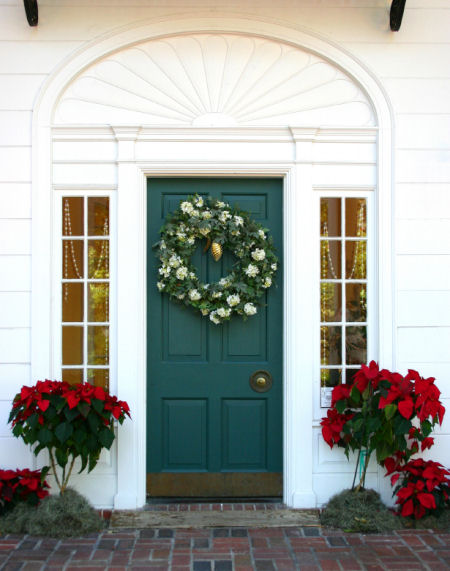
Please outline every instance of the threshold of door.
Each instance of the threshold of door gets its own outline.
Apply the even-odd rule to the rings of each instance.
[[[175,504],[228,504],[281,504],[283,498],[279,497],[224,497],[226,498],[218,497],[200,497],[196,498],[188,497],[156,497],[147,496],[147,504],[151,505],[170,504],[170,505]]]

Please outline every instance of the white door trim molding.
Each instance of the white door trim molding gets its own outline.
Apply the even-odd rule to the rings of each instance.
[[[118,392],[121,399],[129,400],[134,420],[119,427],[116,508],[137,508],[145,504],[145,377],[145,212],[146,178],[150,175],[195,175],[278,176],[284,178],[285,287],[284,410],[284,501],[292,507],[314,507],[316,502],[313,490],[312,439],[312,336],[297,326],[299,319],[312,321],[311,280],[302,280],[302,269],[306,266],[300,249],[293,247],[293,235],[305,245],[314,230],[305,202],[312,200],[312,169],[311,146],[321,129],[291,129],[289,137],[292,147],[292,162],[255,162],[249,155],[238,162],[217,161],[149,161],[136,158],[136,141],[147,136],[153,129],[137,126],[112,128],[118,149],[117,165],[118,313],[117,343],[118,351]],[[392,122],[390,105],[382,88],[374,76],[352,56],[335,45],[313,34],[264,21],[219,16],[150,21],[125,28],[89,44],[65,61],[44,85],[36,104],[33,122],[32,229],[32,380],[54,376],[52,297],[52,227],[52,129],[55,110],[65,89],[87,67],[106,55],[145,40],[171,35],[205,32],[232,33],[257,36],[287,43],[320,55],[349,74],[365,92],[373,105],[378,125],[378,266],[384,271],[379,277],[379,331],[379,357],[384,366],[393,367],[394,328],[392,256]],[[230,142],[227,129],[193,129],[180,130],[167,128],[168,138],[187,147],[193,140],[205,140],[205,132],[216,141]],[[233,129],[233,138],[251,146],[267,139],[270,129],[252,127]],[[83,137],[95,139],[96,128],[82,127]],[[129,248],[137,254],[133,257],[128,255]]]

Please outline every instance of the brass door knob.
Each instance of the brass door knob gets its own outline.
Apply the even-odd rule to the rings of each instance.
[[[255,371],[250,377],[249,380],[250,387],[256,392],[261,393],[269,391],[271,389],[273,382],[272,377],[268,371],[264,370]]]

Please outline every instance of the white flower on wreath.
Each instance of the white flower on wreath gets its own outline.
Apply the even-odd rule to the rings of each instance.
[[[229,213],[230,212],[225,210],[221,212],[219,216],[219,221],[222,223],[226,223],[227,220],[231,218],[231,214]]]
[[[230,307],[234,307],[240,303],[240,298],[238,294],[231,294],[233,295],[229,295],[226,300],[228,304]]]
[[[166,244],[164,240],[161,240],[159,244],[160,249],[163,250],[167,248]]]
[[[193,245],[195,242],[195,237],[193,236],[189,236],[187,240],[187,242],[189,245]]]
[[[252,264],[249,264],[245,270],[244,270],[246,275],[252,278],[259,274],[259,269],[256,265]]]
[[[266,238],[265,232],[261,229],[258,230],[258,234],[264,241]]]
[[[217,316],[217,311],[214,311],[210,313],[210,319],[213,323],[218,324],[220,323],[220,319]]]
[[[210,210],[206,210],[202,212],[202,218],[206,220],[210,219],[212,218],[212,214]]]
[[[254,304],[249,302],[244,305],[244,310],[245,314],[251,316],[251,315],[255,315],[257,313],[257,309]]]
[[[171,272],[171,268],[167,266],[163,265],[163,266],[159,268],[159,272],[161,276],[167,277],[169,276]]]
[[[274,271],[278,270],[277,269],[277,265],[278,264],[275,263],[271,264],[271,269]]]
[[[182,294],[177,295],[177,297],[179,300],[183,300],[184,299],[186,294],[182,293]]]
[[[203,308],[202,310],[201,308],[201,312],[203,316],[207,316],[209,313],[209,309]]]
[[[178,268],[181,264],[181,259],[178,255],[174,254],[172,254],[169,260],[169,266],[171,266],[173,268]]]
[[[177,238],[182,242],[184,242],[186,237],[186,233],[184,231],[178,230],[176,233]]]
[[[266,255],[265,250],[256,248],[251,255],[254,260],[257,261],[261,261],[265,259]]]
[[[200,299],[202,297],[200,293],[197,289],[194,289],[189,291],[189,297],[192,301],[196,301]]]
[[[234,230],[230,233],[234,236],[238,236],[240,235],[240,231],[238,230]]]
[[[200,212],[197,210],[195,209],[189,214],[193,217],[198,217],[200,216]]]
[[[180,206],[181,210],[186,214],[191,214],[194,209],[194,207],[191,202],[185,201],[183,201]]]
[[[185,266],[181,266],[181,267],[177,269],[176,274],[177,279],[183,280],[187,277],[188,273],[188,271],[186,267]]]
[[[214,292],[212,294],[213,299],[214,298],[221,298],[222,296],[222,292],[218,291]]]
[[[221,278],[219,281],[219,285],[225,288],[229,287],[231,283],[230,279],[228,278]]]
[[[159,281],[156,285],[157,285],[158,290],[161,291],[164,289],[165,285],[164,283]]]
[[[193,279],[191,280],[195,279],[196,276],[194,272],[190,272],[189,275],[190,279]]]
[[[200,208],[204,205],[204,202],[202,197],[198,196],[195,200],[195,205]]]
[[[206,283],[207,284],[203,284],[202,287],[204,290],[208,290],[210,286],[210,284]]]
[[[216,207],[219,208],[224,208],[226,206],[225,202],[219,201],[216,202]]]
[[[199,228],[199,231],[201,235],[206,236],[210,233],[211,229],[208,225],[207,227]]]
[[[217,309],[217,313],[221,318],[225,318],[230,316],[231,312],[231,309],[223,307],[221,307]]]
[[[241,216],[235,215],[234,218],[234,223],[238,226],[243,226],[244,222],[244,220]]]
[[[272,284],[272,280],[270,276],[266,276],[264,279],[262,286],[265,288],[267,288],[271,287]]]

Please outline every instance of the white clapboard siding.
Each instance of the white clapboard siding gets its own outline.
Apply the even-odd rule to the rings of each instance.
[[[0,363],[8,364],[12,364],[16,363],[21,364],[30,362],[30,328],[0,328]]]
[[[395,112],[401,114],[419,113],[421,114],[426,110],[431,114],[450,114],[450,79],[444,79],[440,78],[436,79],[406,78],[390,78],[388,79],[383,79],[382,82],[390,97]]]
[[[0,219],[0,257],[2,254],[13,255],[30,254],[31,250],[31,220],[13,219]]]
[[[27,468],[34,469],[33,460],[34,457],[28,446],[27,446],[20,440],[9,435],[8,437],[0,438],[0,444],[2,456],[1,457],[1,469],[15,469],[19,468],[22,469]]]
[[[425,255],[417,256],[413,254],[397,256],[396,260],[397,278],[397,286],[399,290],[450,290],[450,273],[448,270],[450,267],[450,254],[446,255]]]
[[[396,144],[398,148],[403,149],[407,148],[412,149],[416,148],[423,149],[446,149],[450,148],[450,114],[429,115],[425,109],[423,114],[399,114],[396,119]]]
[[[23,183],[11,182],[9,183],[0,183],[0,218],[31,218],[31,183]]]
[[[411,327],[422,326],[426,327],[433,326],[447,326],[450,322],[450,290],[445,291],[400,291],[397,297],[398,327]]]
[[[29,182],[31,179],[31,147],[0,147],[0,165],[2,165],[0,171],[0,182]]]
[[[32,115],[31,111],[17,111],[12,110],[8,111],[0,111],[0,146],[14,145],[27,146],[31,145],[31,127]]]
[[[68,42],[62,41],[56,42],[48,41],[41,41],[37,42],[30,40],[28,41],[3,41],[0,53],[0,74],[45,74],[51,72],[56,65],[78,47],[79,42]],[[14,53],[14,57],[10,56]]]
[[[398,219],[396,223],[397,254],[410,254],[425,255],[434,254],[445,255],[450,254],[450,219],[428,220],[408,220]]]
[[[444,327],[400,327],[398,330],[398,357],[401,362],[434,362],[438,363],[443,362],[448,362],[449,358],[450,336],[450,326]],[[448,383],[448,390],[450,390],[450,383]],[[450,397],[450,394],[445,395]]]
[[[23,111],[21,110],[29,111],[33,109],[33,105],[39,90],[46,77],[45,75],[3,75],[1,78],[0,101],[0,110]]]
[[[31,291],[31,255],[0,255],[0,291]]]
[[[450,150],[442,149],[431,150],[397,150],[397,157],[396,178],[397,182],[418,182],[422,183],[435,182],[443,182],[450,181]]]
[[[0,306],[2,309],[0,313],[0,328],[17,327],[30,327],[30,305],[31,299],[30,292],[0,292]]]
[[[30,364],[8,364],[0,363],[0,400],[12,400],[15,394],[19,392],[22,386],[32,384],[30,381]]]
[[[450,184],[448,183],[398,183],[396,186],[396,195],[395,199],[397,216],[403,219],[450,219]]]

